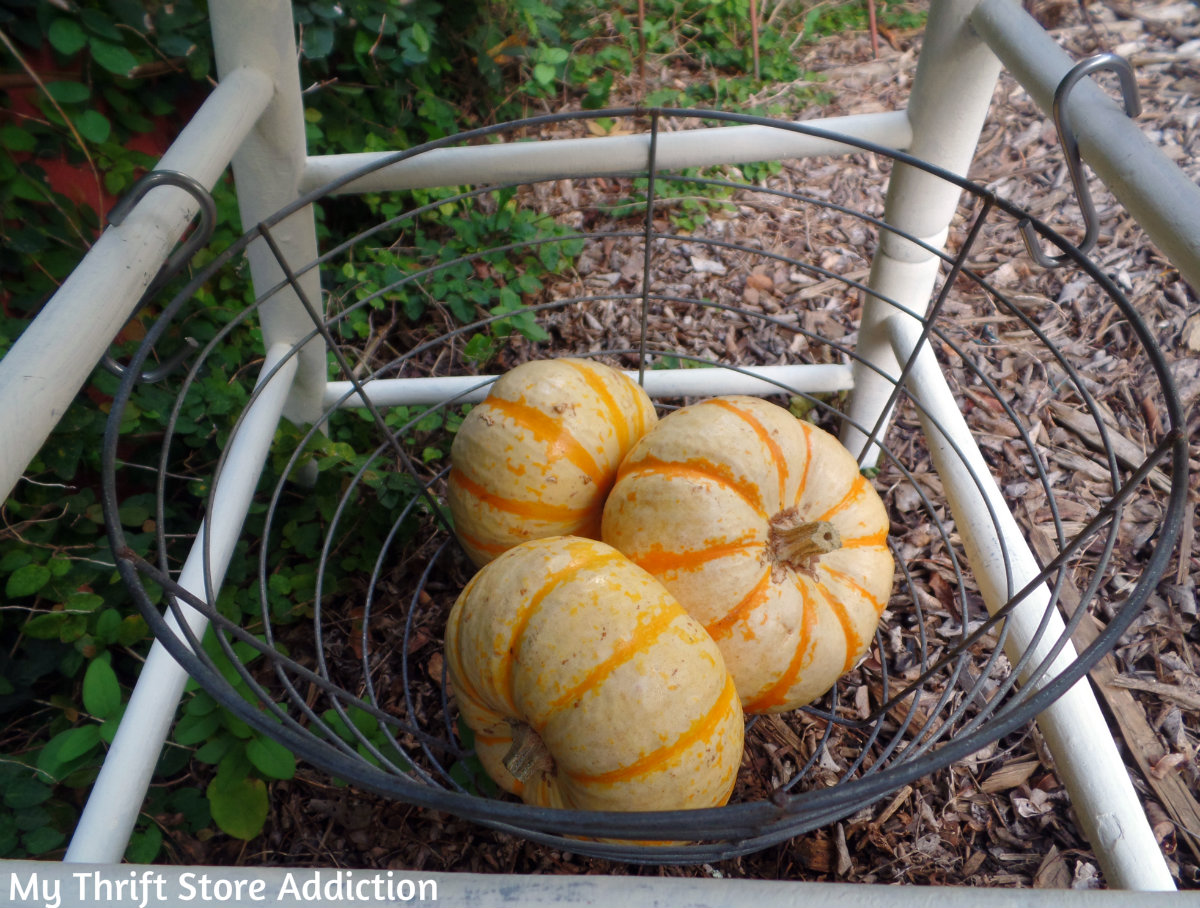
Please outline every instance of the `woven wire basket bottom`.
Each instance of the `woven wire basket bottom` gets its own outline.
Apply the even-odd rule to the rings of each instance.
[[[849,815],[892,791],[1017,731],[1109,648],[1134,619],[1166,562],[1120,520],[1127,508],[1160,514],[1156,540],[1170,550],[1178,530],[1183,478],[1166,479],[1160,462],[1180,449],[1178,433],[1163,440],[1144,463],[1123,463],[1106,439],[1109,414],[1095,402],[1096,374],[1062,327],[1042,276],[1014,282],[1023,253],[1016,224],[1025,217],[977,185],[954,179],[964,192],[927,317],[914,314],[1018,523],[1038,549],[1054,609],[1064,588],[1080,589],[1081,609],[1102,613],[1109,630],[1055,683],[1035,684],[1046,665],[1013,665],[1004,649],[1010,603],[988,614],[928,449],[921,406],[896,379],[891,425],[859,426],[883,451],[869,475],[888,506],[897,580],[871,650],[821,701],[787,714],[749,720],[742,773],[728,806],[688,812],[604,813],[531,807],[499,795],[473,756],[469,731],[459,722],[440,647],[447,612],[473,572],[448,526],[444,495],[450,440],[463,415],[496,375],[525,360],[569,355],[594,358],[643,377],[665,370],[716,370],[727,378],[774,363],[852,370],[869,260],[885,235],[919,243],[882,225],[880,175],[896,164],[893,152],[857,142],[849,159],[665,174],[648,158],[645,172],[465,188],[452,194],[397,193],[375,208],[389,216],[337,244],[317,262],[278,261],[282,278],[206,346],[177,391],[159,463],[154,553],[134,556],[118,516],[130,479],[118,483],[117,430],[124,407],[148,393],[127,378],[114,403],[105,480],[110,530],[122,575],[157,635],[212,698],[313,765],[371,792],[450,813],[576,853],[635,862],[701,862],[749,853]],[[224,457],[199,481],[182,475],[193,453],[176,432],[181,415],[205,408],[218,351],[240,333],[255,338],[261,307],[290,293],[311,310],[314,327],[287,356],[324,349],[333,389],[310,424],[282,423],[225,582],[188,590],[178,584],[180,564],[197,540],[207,562],[212,541],[176,518],[181,500],[213,520],[211,491],[223,483]],[[1173,394],[1151,340],[1128,300],[1086,259],[1036,221],[1075,261],[1064,274],[1085,308],[1122,321],[1121,344],[1170,413]],[[188,307],[255,243],[273,245],[271,230],[300,204],[248,232],[170,301],[128,374],[145,362],[155,341],[185,331]],[[773,378],[761,394],[835,434],[847,423],[847,390],[816,391]],[[462,375],[464,394],[428,403],[361,406],[362,399],[391,378]],[[515,123],[396,155],[397,161],[488,138],[583,132],[585,122],[563,117]],[[362,209],[338,184],[301,200],[320,206],[326,226],[352,222]],[[1066,456],[1058,416],[1067,411],[1096,430]],[[213,623],[205,642],[162,615],[196,609]],[[239,409],[208,415],[221,445],[239,428]],[[699,118],[678,110],[653,117],[649,130],[699,125]],[[826,192],[823,168],[838,168],[834,183],[863,206],[840,205]],[[318,264],[327,276],[323,299],[313,299],[304,282]],[[238,376],[227,387],[241,404],[258,398]],[[662,414],[695,398],[657,399]],[[1125,433],[1152,439],[1152,427],[1125,424]],[[678,839],[688,829],[688,843],[649,847],[645,841]],[[783,130],[803,127],[725,116]]]

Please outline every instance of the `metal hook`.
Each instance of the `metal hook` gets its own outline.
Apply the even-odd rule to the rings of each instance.
[[[146,289],[133,311],[141,310],[148,301],[167,281],[184,268],[197,251],[210,241],[216,225],[216,207],[212,195],[193,177],[176,171],[154,170],[146,174],[136,182],[131,191],[118,201],[109,212],[106,222],[111,226],[119,226],[133,209],[151,189],[161,185],[172,185],[189,193],[199,204],[200,221],[191,235],[167,260]],[[160,381],[184,362],[200,344],[190,337],[185,339],[186,347],[155,368],[142,372],[139,381],[151,383]],[[121,377],[126,369],[107,353],[101,360],[101,365],[112,374]]]
[[[1080,252],[1088,252],[1094,245],[1099,235],[1099,221],[1086,179],[1076,137],[1070,125],[1066,102],[1070,92],[1082,77],[1098,70],[1105,69],[1116,72],[1119,77],[1126,115],[1133,118],[1140,114],[1140,101],[1135,77],[1131,66],[1122,56],[1104,52],[1080,62],[1066,74],[1057,87],[1053,98],[1052,113],[1075,193],[1085,223],[1085,237],[1078,246]],[[1027,248],[1032,258],[1042,267],[1055,268],[1071,260],[1067,254],[1048,255],[1041,248],[1029,219],[1022,219],[1019,224]]]

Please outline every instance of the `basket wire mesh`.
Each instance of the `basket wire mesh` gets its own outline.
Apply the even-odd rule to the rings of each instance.
[[[749,124],[829,136],[817,127],[712,111],[602,111],[505,123],[402,151],[301,198],[230,245],[166,304],[126,372],[113,404],[105,443],[105,518],[122,578],[158,638],[206,692],[253,728],[276,739],[314,767],[378,795],[450,813],[553,847],[626,862],[704,862],[750,853],[843,818],[916,779],[961,760],[1024,726],[1079,678],[1125,633],[1164,573],[1178,535],[1186,496],[1186,451],[1178,400],[1152,336],[1131,302],[1066,239],[987,189],[898,152],[838,136],[857,151],[838,167],[856,167],[876,181],[890,166],[915,166],[963,190],[951,254],[887,225],[879,211],[864,211],[728,167],[716,173],[660,173],[654,147],[662,126]],[[771,773],[741,781],[727,807],[645,813],[548,810],[493,795],[457,722],[452,692],[438,670],[441,622],[473,569],[457,546],[443,506],[445,450],[467,399],[478,399],[493,379],[486,372],[540,356],[591,356],[645,377],[659,366],[759,377],[756,365],[789,362],[861,366],[893,383],[892,422],[856,427],[883,450],[872,475],[893,519],[896,586],[870,653],[821,701],[781,717],[750,719],[746,749]],[[1003,443],[988,448],[999,470],[1016,452],[1020,481],[1005,493],[1028,531],[1035,518],[1058,553],[1042,561],[1040,575],[1019,589],[1005,549],[1008,603],[987,614],[929,461],[919,395],[910,394],[910,361],[896,378],[861,358],[854,345],[857,302],[872,292],[845,265],[861,259],[889,232],[941,258],[941,274],[927,314],[884,300],[920,323],[920,344],[936,354],[960,399],[989,406],[963,406],[975,432],[1003,428]],[[324,343],[339,396],[327,395],[324,411],[310,426],[280,427],[238,565],[218,584],[207,535],[173,517],[181,498],[203,510],[206,526],[226,467],[224,452],[201,489],[180,468],[179,422],[200,404],[202,380],[232,334],[256,332],[258,307],[286,289],[294,292],[314,324],[246,396],[241,415],[213,430],[225,441],[239,430],[273,375],[310,342]],[[602,118],[636,124],[649,138],[643,172],[460,188],[451,196],[396,193],[394,215],[349,236],[312,262],[288,262],[272,232],[293,212],[314,203],[323,209],[327,226],[358,213],[343,191],[369,171],[449,147],[577,130]],[[1073,262],[1071,274],[1088,282],[1088,303],[1117,310],[1167,416],[1166,430],[1142,463],[1122,463],[1110,441],[1106,419],[1074,357],[1030,312],[1029,301],[993,285],[971,259],[986,235],[992,247],[1021,255],[1018,224],[1029,223]],[[264,291],[208,342],[175,393],[156,470],[152,557],[134,552],[119,514],[131,481],[122,472],[120,425],[125,407],[149,392],[136,380],[159,340],[180,332],[200,290],[234,267],[251,243],[267,243],[285,277]],[[411,337],[396,355],[370,358],[358,333],[373,313],[445,297],[447,280],[465,272],[482,279],[515,258],[534,255],[571,278],[530,292],[518,303],[419,334],[426,322],[404,322]],[[1034,435],[1049,399],[1080,409],[1096,429],[1105,496],[1076,494]],[[1006,657],[1007,615],[1034,588],[1049,585],[1050,599],[1039,637],[1067,585],[1079,583],[1081,604],[1053,644],[1051,657]],[[427,242],[423,252],[414,238],[438,236],[438,219],[457,210],[536,212],[542,232],[528,239],[482,236],[479,247],[448,257]],[[725,262],[783,273],[796,288],[772,307],[752,307],[729,291],[731,264],[712,268],[699,293],[680,292],[668,274],[682,263]],[[384,408],[371,400],[371,384],[394,377],[457,374],[467,378],[462,394],[426,404]],[[836,433],[847,420],[844,392],[815,392],[772,378],[768,396]],[[1121,520],[1125,507],[1154,508],[1160,515],[1152,550],[1140,565],[1119,563],[1131,548]],[[1108,623],[1066,670],[1047,680],[1048,667],[1088,611],[1101,611]],[[1023,373],[1000,372],[995,324],[1018,330],[1038,346]],[[784,250],[771,248],[746,225],[755,205],[784,211],[796,234]],[[716,321],[748,342],[712,349],[683,349],[691,325]],[[308,298],[300,276],[315,268],[355,277],[322,300]],[[178,582],[182,558],[193,543],[206,559],[203,590],[185,590]],[[685,230],[671,227],[671,212],[698,198],[718,215]],[[212,624],[207,644],[182,619],[193,608]],[[822,287],[829,304],[813,318],[803,288]],[[310,590],[276,579],[314,567]],[[1037,372],[1044,397],[1034,401],[1017,383]],[[312,523],[315,495],[321,538],[299,539],[297,528]],[[650,321],[669,322],[676,345],[657,342]],[[382,274],[369,290],[354,292],[362,272]],[[606,261],[624,261],[625,272],[597,271]],[[961,318],[963,299],[985,316]],[[687,399],[656,401],[663,413]],[[483,337],[487,363],[470,346]],[[981,490],[993,477],[971,474]]]

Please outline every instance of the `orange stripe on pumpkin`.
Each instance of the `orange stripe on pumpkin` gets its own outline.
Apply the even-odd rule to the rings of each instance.
[[[834,596],[830,592],[823,583],[818,583],[817,588],[834,614],[842,628],[846,643],[846,651],[845,662],[841,673],[845,673],[851,669],[858,654],[863,647],[863,640],[849,614],[841,602]]]
[[[859,473],[845,494],[840,501],[816,519],[828,521],[833,515],[849,507],[861,499],[872,489],[866,478]]]
[[[604,477],[592,454],[565,429],[561,421],[521,400],[513,401],[502,398],[488,398],[480,406],[493,408],[531,432],[536,439],[549,445],[546,454],[548,462],[565,458],[596,483],[600,483]]]
[[[767,517],[757,484],[734,475],[725,465],[701,459],[682,462],[666,461],[647,454],[632,463],[626,458],[618,474],[618,482],[627,476],[655,474],[670,479],[689,481],[707,480],[732,491],[744,500],[760,515]]]
[[[749,425],[761,442],[770,453],[776,470],[779,491],[778,504],[783,507],[787,479],[789,474],[787,462],[779,445],[772,435],[753,414],[739,407],[727,400],[717,398],[708,402],[732,413]]]
[[[797,488],[795,503],[799,503],[800,498],[804,493],[807,487],[810,468],[813,458],[813,427],[808,423],[802,420],[797,421],[803,432],[805,443],[805,463],[799,484]]]
[[[734,626],[745,619],[751,612],[765,602],[770,582],[770,569],[764,571],[759,581],[742,599],[738,604],[731,609],[720,619],[706,626],[705,629],[715,641],[731,635]]]
[[[459,539],[465,546],[494,555],[497,555],[507,550],[511,546],[503,543],[486,543],[479,539],[458,529],[457,534]]]
[[[586,543],[581,545],[571,545],[572,559],[566,566],[544,576],[542,584],[519,608],[513,621],[510,641],[505,648],[510,658],[500,660],[501,677],[496,688],[506,692],[512,705],[516,702],[512,687],[514,666],[520,659],[520,645],[529,623],[544,601],[556,588],[572,580],[582,571],[601,569],[607,564],[626,560],[617,551],[596,553],[592,547]]]
[[[629,638],[618,645],[608,657],[594,666],[580,682],[557,698],[548,706],[546,714],[547,718],[581,698],[601,684],[619,667],[633,658],[641,651],[654,642],[681,614],[672,601],[664,599],[657,610],[649,611],[638,616],[638,621]]]
[[[841,547],[846,548],[865,548],[870,547],[885,548],[888,531],[886,527],[875,533],[863,536],[849,538],[843,537]]]
[[[761,541],[749,536],[738,540],[702,549],[681,552],[667,551],[658,546],[644,553],[636,553],[628,556],[641,567],[657,577],[674,572],[689,572],[697,569],[709,562],[731,555],[737,554],[761,545]]]
[[[637,438],[631,441],[635,441],[648,431],[650,422],[656,418],[653,404],[645,393],[643,386],[626,374],[621,373],[621,377],[627,382],[630,387],[630,393],[635,401],[638,414]]]
[[[826,571],[830,576],[854,590],[868,602],[872,605],[877,614],[881,614],[886,603],[880,601],[872,595],[855,579],[850,575],[822,564],[820,567]]]
[[[627,766],[607,772],[594,774],[568,773],[572,779],[581,784],[603,785],[619,783],[656,770],[697,743],[711,737],[730,713],[730,704],[738,696],[731,677],[727,675],[725,687],[712,708],[704,715],[695,720],[675,741],[644,755]]]
[[[808,591],[806,582],[802,581],[796,584],[802,597],[803,609],[800,636],[788,666],[778,677],[775,683],[761,692],[752,699],[742,704],[746,713],[764,712],[781,705],[788,700],[788,693],[805,667],[811,662],[810,642],[813,629],[817,620],[816,608]]]
[[[613,426],[616,432],[620,452],[626,451],[631,443],[628,421],[602,376],[598,374],[585,362],[566,359],[562,361],[575,370],[593,392],[601,401],[609,412],[608,423]]]
[[[564,522],[577,520],[588,515],[590,509],[586,507],[575,508],[536,501],[516,500],[495,494],[463,473],[459,470],[452,470],[448,478],[448,484],[457,486],[482,503],[497,510],[530,520],[538,520]]]

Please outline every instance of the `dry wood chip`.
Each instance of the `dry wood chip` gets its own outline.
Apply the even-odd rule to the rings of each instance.
[[[1200,692],[1177,684],[1168,684],[1150,679],[1146,679],[1124,675],[1120,675],[1110,680],[1111,684],[1119,687],[1151,693],[1163,699],[1170,700],[1189,710],[1200,710]]]
[[[1071,869],[1067,865],[1066,859],[1056,846],[1051,846],[1050,850],[1046,855],[1036,873],[1033,882],[1034,888],[1047,889],[1070,889],[1073,876]]]
[[[980,786],[980,790],[986,793],[996,793],[1006,791],[1024,785],[1031,777],[1041,764],[1039,760],[1033,759],[1009,762],[989,775]]]
[[[1152,777],[1160,780],[1166,777],[1172,773],[1182,764],[1187,762],[1188,758],[1185,754],[1172,752],[1165,755],[1150,766],[1150,773]]]
[[[1100,451],[1104,450],[1104,438],[1092,417],[1061,403],[1051,402],[1050,409],[1053,416],[1061,424],[1075,432],[1091,447]],[[1145,462],[1146,452],[1137,444],[1123,435],[1120,430],[1110,423],[1106,423],[1105,430],[1107,440],[1119,462],[1128,467],[1137,468]],[[1163,491],[1169,490],[1171,486],[1170,480],[1157,468],[1150,473],[1150,481]]]
[[[900,807],[913,793],[913,787],[910,785],[906,785],[880,813],[878,817],[874,820],[875,825],[880,826],[886,823]]]
[[[843,823],[837,823],[836,828],[835,843],[836,847],[837,859],[836,872],[839,877],[844,877],[849,873],[853,866],[846,841],[845,828]]]

